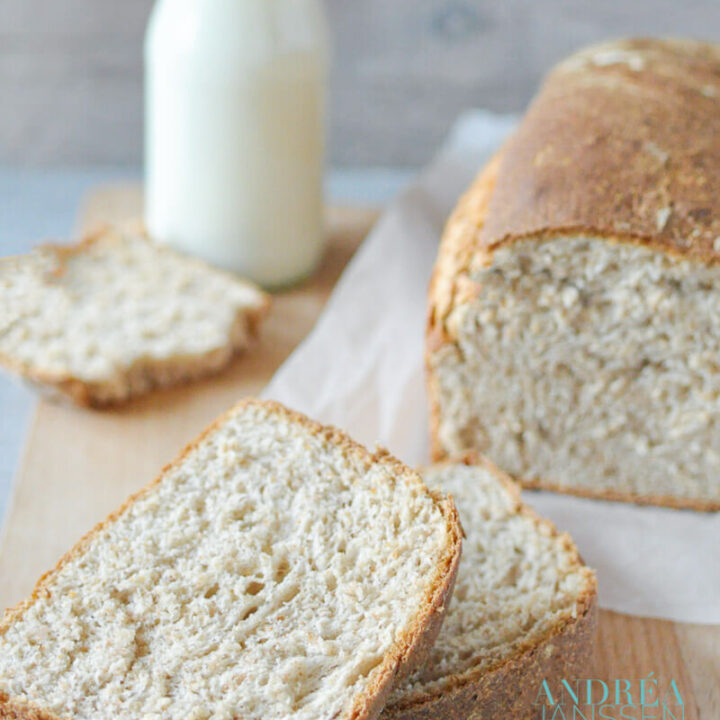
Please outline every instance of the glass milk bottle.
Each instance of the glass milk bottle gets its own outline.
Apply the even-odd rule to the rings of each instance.
[[[146,95],[146,221],[151,237],[250,278],[267,287],[288,285],[312,273],[323,250],[323,168],[324,116],[328,47],[327,25],[320,0],[157,0],[147,28],[145,51]]]

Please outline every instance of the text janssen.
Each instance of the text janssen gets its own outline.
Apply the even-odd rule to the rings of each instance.
[[[542,681],[534,702],[538,709],[537,717],[543,720],[685,720],[685,705],[675,679],[663,682],[651,673],[646,677],[637,680],[617,679],[607,681],[591,679],[560,680],[553,688],[547,680]]]

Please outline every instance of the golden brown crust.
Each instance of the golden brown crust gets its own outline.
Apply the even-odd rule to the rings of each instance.
[[[155,389],[183,384],[219,373],[229,365],[245,348],[244,338],[248,338],[251,344],[257,340],[261,322],[269,311],[272,302],[269,295],[261,292],[259,304],[255,307],[238,312],[230,333],[230,343],[226,346],[192,357],[160,359],[142,359],[125,369],[117,381],[88,382],[69,373],[52,372],[37,368],[0,352],[0,365],[43,391],[51,398],[68,400],[80,406],[98,409],[121,405],[136,397],[149,393]],[[115,239],[120,239],[110,228],[103,228],[89,235],[72,245],[44,245],[41,249],[54,255],[58,262],[51,272],[59,278],[64,273],[66,263],[72,258],[85,252],[94,244],[110,236]],[[142,228],[134,228],[135,234],[148,238]],[[237,277],[213,267],[216,272],[225,274],[237,281]],[[243,343],[233,342],[233,338],[243,338]]]
[[[529,236],[545,238],[585,232],[622,242],[646,245],[672,254],[712,262],[720,261],[720,82],[720,47],[688,41],[629,39],[587,49],[567,59],[551,73],[516,132],[482,170],[458,204],[446,226],[430,288],[428,346],[434,350],[448,340],[445,322],[452,309],[472,296],[470,267],[489,264],[494,249]]]
[[[539,640],[527,643],[514,655],[486,669],[472,669],[447,679],[448,683],[445,688],[434,693],[411,695],[386,708],[380,720],[475,720],[501,718],[511,718],[521,720],[539,717],[539,708],[533,705],[542,680],[546,678],[552,687],[562,679],[581,677],[591,661],[597,624],[597,584],[594,572],[584,566],[572,539],[565,533],[560,533],[552,523],[536,514],[533,510],[522,502],[519,486],[487,459],[475,453],[468,453],[442,464],[480,465],[496,477],[516,504],[516,511],[546,529],[551,536],[558,538],[574,557],[574,565],[584,571],[587,586],[578,600],[575,616],[566,618]]]
[[[366,694],[358,699],[345,715],[345,720],[372,720],[377,717],[395,681],[409,673],[424,660],[439,633],[446,607],[452,592],[460,560],[462,531],[455,506],[451,498],[426,489],[442,511],[447,523],[449,541],[447,550],[430,585],[427,600],[411,626],[399,637],[381,665],[372,671],[374,676]],[[264,401],[251,398],[242,401],[219,417],[193,441],[187,445],[176,459],[164,467],[158,477],[129,498],[115,511],[91,530],[69,551],[62,557],[56,566],[41,577],[29,598],[6,611],[0,622],[0,636],[43,594],[50,592],[48,588],[53,578],[65,565],[84,551],[98,533],[119,517],[138,500],[163,480],[166,474],[176,467],[209,435],[217,429],[233,415],[249,405],[265,408],[269,413],[276,414],[304,427],[311,433],[341,447],[367,467],[374,464],[383,464],[398,478],[425,486],[419,475],[381,448],[372,453],[349,437],[345,432],[331,426],[324,426],[274,401]],[[60,720],[52,714],[0,693],[0,720]]]
[[[643,506],[648,505],[662,506],[682,510],[692,510],[700,512],[713,512],[720,511],[720,502],[713,500],[706,500],[667,495],[635,495],[631,493],[612,490],[594,490],[590,488],[586,488],[567,486],[547,480],[534,478],[516,479],[525,488],[531,490],[546,490],[563,493],[585,498],[632,503]]]
[[[83,407],[100,410],[119,406],[156,389],[178,386],[222,372],[244,349],[227,347],[215,350],[192,359],[140,361],[126,368],[122,384],[84,381],[69,374],[61,374],[39,371],[0,352],[0,365],[34,386],[48,397],[59,401],[66,400]],[[256,342],[259,320],[250,314],[238,318],[239,323],[246,323],[251,342]]]
[[[413,705],[390,707],[382,714],[381,720],[493,720],[497,718],[528,719],[541,716],[539,708],[533,704],[543,679],[547,680],[551,687],[557,687],[560,680],[582,677],[590,664],[597,622],[597,607],[594,596],[590,605],[584,608],[580,616],[537,645],[480,677],[453,688],[444,693]]]
[[[537,233],[582,232],[640,241],[665,252],[708,262],[720,261],[716,240],[720,234],[720,51],[717,46],[695,42],[631,39],[590,48],[566,60],[551,73],[513,137],[507,142],[479,242],[488,249]]]
[[[430,351],[434,351],[447,340],[445,321],[454,307],[474,297],[477,288],[472,282],[467,273],[478,251],[478,237],[484,225],[502,157],[498,152],[485,166],[462,197],[447,222],[429,288],[429,303],[427,327],[427,344]]]
[[[478,252],[477,239],[484,222],[502,155],[498,152],[481,171],[463,197],[447,222],[430,283],[428,295],[428,315],[426,331],[425,359],[429,406],[431,457],[433,461],[442,461],[446,455],[439,438],[440,411],[438,393],[430,362],[431,355],[447,343],[452,343],[453,339],[447,327],[446,321],[453,308],[472,299],[478,290],[469,277],[469,268]]]

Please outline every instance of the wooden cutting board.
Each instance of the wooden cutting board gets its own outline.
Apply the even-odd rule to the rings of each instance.
[[[29,593],[40,574],[52,566],[77,539],[129,495],[156,476],[160,468],[215,417],[241,397],[258,393],[283,361],[310,330],[345,265],[378,216],[370,209],[345,208],[328,210],[329,243],[326,257],[315,278],[300,288],[277,294],[258,346],[217,377],[174,390],[157,392],[122,409],[98,412],[57,405],[39,399],[31,424],[0,546],[0,608],[13,604]],[[613,612],[601,611],[594,677],[605,680],[630,679],[635,683],[653,672],[664,684],[674,679],[684,699],[686,720],[720,720],[720,627],[691,625],[626,616]],[[77,231],[87,231],[109,222],[123,222],[141,215],[141,194],[137,187],[122,186],[100,189],[88,195],[81,209]]]

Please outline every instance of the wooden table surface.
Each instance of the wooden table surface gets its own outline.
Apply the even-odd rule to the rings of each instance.
[[[341,272],[376,218],[374,210],[347,208],[328,211],[329,250],[317,275],[302,287],[276,295],[259,344],[219,376],[174,390],[160,391],[120,409],[98,412],[38,401],[31,424],[0,547],[0,607],[10,606],[29,593],[40,574],[52,566],[66,549],[135,490],[144,485],[218,414],[242,397],[258,393],[287,356],[312,327]],[[674,679],[685,703],[685,719],[720,720],[720,627],[682,624],[627,616],[601,610],[594,676],[602,680],[629,679],[636,682],[652,673],[664,685]],[[140,214],[140,193],[136,187],[113,187],[92,192],[80,210],[79,229],[90,230],[105,222],[125,221]]]

